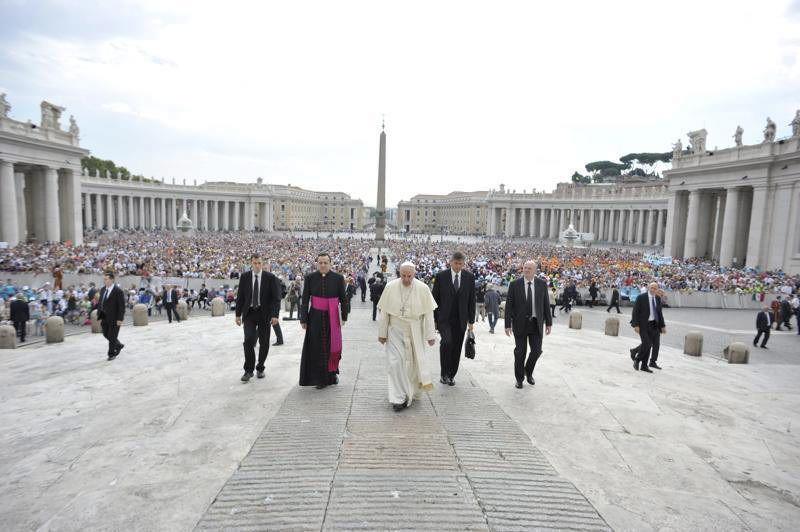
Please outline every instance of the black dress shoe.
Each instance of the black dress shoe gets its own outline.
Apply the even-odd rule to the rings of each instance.
[[[114,352],[114,353],[109,354],[107,360],[109,361],[114,360],[117,356],[118,353]]]
[[[639,360],[634,360],[633,365],[634,369],[638,371],[639,369]]]
[[[632,361],[635,361],[636,357],[635,353],[635,349],[630,349],[630,356]]]
[[[659,366],[658,366],[656,362],[651,362],[649,365],[650,368],[653,368],[661,370],[662,368]]]
[[[443,376],[441,377],[440,378],[440,382],[443,384],[449,384],[449,382],[447,378]]]
[[[451,386],[455,386],[455,382],[453,377],[450,377],[448,380],[448,385]]]
[[[535,381],[532,375],[533,374],[527,374],[526,378],[529,385],[535,385]]]
[[[653,373],[654,372],[647,367],[645,366],[641,368],[640,371],[651,373]]]
[[[407,408],[407,402],[405,402],[401,404],[392,404],[393,409],[396,413],[397,412],[401,411]]]
[[[249,372],[245,372],[241,378],[242,383],[243,382],[247,382],[252,378],[253,374],[254,373]]]
[[[259,371],[257,371],[257,375],[256,373],[257,378],[261,379],[265,377],[265,374],[263,370]]]
[[[522,389],[523,387],[523,383],[521,380],[517,380],[515,386],[518,389]]]
[[[284,342],[282,341],[277,341],[273,343],[272,346],[278,346],[283,345]]]

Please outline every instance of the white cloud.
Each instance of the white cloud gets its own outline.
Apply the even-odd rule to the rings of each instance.
[[[614,158],[631,151],[667,151],[673,139],[691,129],[709,127],[710,143],[729,144],[729,133],[740,120],[754,143],[763,117],[770,113],[781,128],[799,101],[783,101],[777,109],[771,95],[800,87],[798,20],[785,15],[789,2],[709,1],[676,0],[667,5],[634,1],[550,3],[518,2],[352,2],[200,3],[164,2],[154,0],[138,4],[143,17],[152,21],[147,34],[101,39],[55,39],[31,29],[6,52],[13,64],[37,81],[42,92],[56,88],[60,97],[99,104],[112,120],[139,120],[200,144],[192,149],[177,145],[142,147],[152,140],[146,136],[133,138],[115,150],[123,164],[149,175],[204,176],[248,180],[258,177],[316,188],[339,188],[374,203],[378,128],[382,112],[386,114],[389,137],[388,167],[390,204],[419,192],[494,188],[501,180],[515,189],[550,189],[589,160]],[[81,123],[85,145],[102,142],[108,122]],[[763,107],[740,119],[731,117],[736,101],[757,101]],[[148,152],[147,160],[129,160],[124,153]]]

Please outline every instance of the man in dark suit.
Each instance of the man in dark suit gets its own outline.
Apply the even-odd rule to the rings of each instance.
[[[790,323],[790,320],[793,314],[790,301],[788,296],[783,299],[781,303],[781,312],[782,325],[786,327],[787,329],[792,330],[792,327]]]
[[[772,317],[769,306],[764,305],[761,311],[758,313],[756,321],[757,333],[753,341],[753,345],[756,346],[763,334],[763,339],[761,342],[760,347],[766,349],[766,345],[769,338],[772,324]]]
[[[278,318],[281,293],[277,278],[273,273],[262,270],[263,264],[261,256],[254,253],[251,257],[251,270],[244,273],[240,277],[235,306],[235,321],[237,326],[244,324],[244,373],[241,378],[241,382],[248,382],[252,377],[255,368],[259,379],[264,377],[265,362],[269,351],[269,345],[270,327],[278,323]],[[256,340],[259,344],[258,364],[256,366],[255,351]]]
[[[23,293],[19,293],[15,299],[10,304],[10,319],[16,331],[17,335],[20,339],[20,342],[24,343],[26,339],[26,333],[27,323],[30,318],[30,315],[28,303]]]
[[[177,323],[181,320],[176,310],[176,306],[178,298],[177,291],[173,285],[165,285],[162,295],[162,301],[167,313],[169,323],[172,323],[173,315]]]
[[[373,305],[372,316],[372,321],[376,321],[377,311],[377,305],[382,295],[385,285],[383,275],[379,272],[375,272],[374,276],[369,282],[370,299]]]
[[[631,324],[640,336],[641,342],[640,350],[633,363],[634,369],[652,373],[650,368],[661,369],[657,364],[657,360],[660,343],[660,335],[666,332],[661,303],[657,293],[658,289],[658,284],[654,282],[649,284],[648,291],[639,295],[635,302],[632,314]]]
[[[452,254],[449,268],[441,271],[436,274],[432,291],[433,296],[438,306],[434,313],[436,325],[441,337],[440,347],[441,383],[455,386],[454,378],[458,370],[465,333],[467,328],[472,332],[475,316],[476,304],[475,281],[472,273],[464,269],[465,257],[462,252],[457,251]]]
[[[618,314],[621,313],[619,306],[620,294],[618,288],[614,286],[612,293],[610,303],[607,309],[609,313],[612,308],[616,308]]]
[[[521,389],[523,385],[523,376],[527,377],[527,382],[531,385],[535,384],[533,373],[536,363],[542,351],[543,328],[546,335],[551,333],[552,321],[547,285],[543,280],[536,277],[537,267],[535,261],[527,261],[523,267],[523,276],[513,281],[509,286],[505,310],[505,332],[508,337],[513,332],[515,343],[515,366],[516,388]],[[526,363],[525,358],[529,345],[530,351]]]
[[[104,287],[100,290],[98,306],[98,317],[101,323],[101,327],[103,335],[108,341],[109,345],[108,352],[108,360],[112,360],[116,358],[124,346],[118,339],[119,330],[122,325],[125,312],[126,303],[125,296],[122,290],[114,284],[115,280],[114,274],[111,270],[104,274]]]

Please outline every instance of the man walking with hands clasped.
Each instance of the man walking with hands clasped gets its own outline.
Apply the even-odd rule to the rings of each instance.
[[[632,314],[631,324],[640,336],[641,344],[639,352],[634,361],[633,366],[635,370],[653,373],[650,368],[661,369],[657,364],[658,355],[660,344],[660,335],[666,333],[665,323],[663,317],[661,300],[658,294],[658,284],[653,282],[648,285],[648,291],[639,295],[635,302]]]
[[[241,378],[241,382],[248,382],[252,377],[255,369],[259,379],[264,377],[265,362],[269,351],[269,345],[270,327],[278,323],[278,317],[281,294],[277,278],[274,274],[263,270],[263,264],[261,256],[255,253],[251,257],[251,270],[242,274],[239,280],[239,286],[235,305],[236,325],[244,325],[244,373]],[[256,366],[255,351],[256,340],[259,344],[258,364]]]
[[[537,268],[535,261],[527,261],[523,266],[523,277],[514,280],[509,286],[505,312],[505,330],[507,337],[513,333],[515,344],[514,354],[515,358],[515,366],[516,388],[521,389],[523,385],[523,378],[526,377],[529,384],[534,385],[533,373],[536,363],[542,352],[543,330],[548,336],[551,332],[552,322],[547,284],[542,280],[535,277]],[[526,354],[529,346],[530,352],[526,360]]]
[[[104,336],[108,341],[109,345],[108,352],[108,361],[112,360],[116,358],[124,346],[118,339],[119,330],[122,325],[124,317],[126,304],[123,291],[115,285],[115,277],[113,271],[109,271],[104,274],[104,282],[105,286],[100,291],[99,298],[98,317],[101,323],[101,328]]]

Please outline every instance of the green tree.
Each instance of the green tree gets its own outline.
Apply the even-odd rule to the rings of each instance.
[[[585,176],[576,171],[572,176],[571,179],[573,183],[576,183],[587,184],[591,182],[591,178],[587,176]]]
[[[651,176],[660,177],[659,173],[656,169],[656,164],[660,162],[667,163],[672,160],[672,152],[655,153],[653,152],[644,152],[640,153],[631,153],[619,158],[626,166],[626,171],[625,175]],[[641,170],[641,172],[634,172],[634,170]]]

